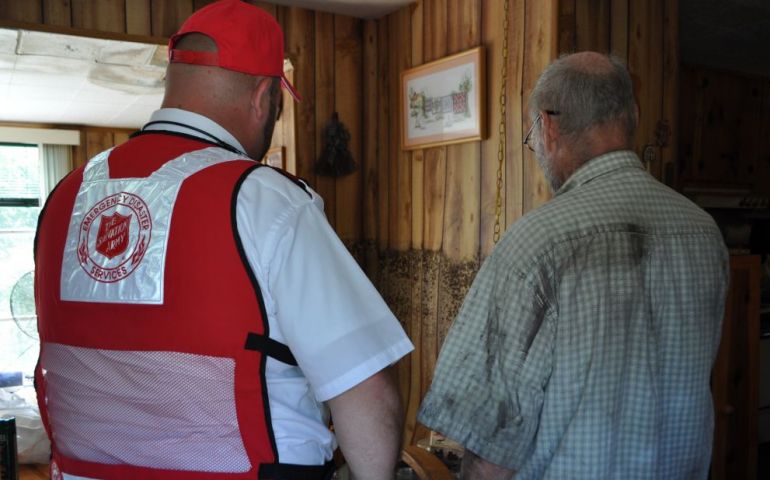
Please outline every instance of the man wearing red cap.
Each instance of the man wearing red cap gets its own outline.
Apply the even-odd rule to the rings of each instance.
[[[222,0],[197,11],[170,40],[166,92],[162,107],[130,141],[100,154],[60,182],[41,215],[36,244],[36,296],[42,350],[35,380],[41,412],[52,444],[52,477],[78,479],[330,479],[332,453],[338,442],[355,478],[391,479],[398,453],[402,421],[400,399],[386,368],[413,349],[401,326],[326,222],[321,198],[303,182],[257,162],[267,150],[281,105],[281,84],[298,100],[298,94],[283,75],[283,34],[274,19],[258,8],[236,0]],[[328,429],[329,407],[335,432]]]

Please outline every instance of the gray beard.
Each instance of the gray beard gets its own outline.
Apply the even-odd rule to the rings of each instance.
[[[560,180],[553,167],[553,163],[548,159],[546,157],[545,153],[542,148],[541,144],[538,143],[535,148],[535,155],[539,165],[553,193],[556,193],[561,186],[562,182]]]

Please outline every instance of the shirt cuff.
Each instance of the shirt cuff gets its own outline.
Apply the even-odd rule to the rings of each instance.
[[[402,340],[361,364],[355,367],[333,380],[326,383],[315,389],[316,400],[324,402],[341,394],[362,382],[381,370],[396,362],[414,349],[414,346],[408,338],[403,338]]]

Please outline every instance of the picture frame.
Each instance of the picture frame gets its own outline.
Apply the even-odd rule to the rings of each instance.
[[[272,167],[280,169],[285,170],[285,147],[281,146],[277,146],[268,150],[263,159],[263,163]]]
[[[486,134],[486,100],[485,57],[483,47],[476,47],[402,72],[400,93],[401,149],[408,150],[479,140],[483,139]]]

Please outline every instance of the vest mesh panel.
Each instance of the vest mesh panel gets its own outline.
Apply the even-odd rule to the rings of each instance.
[[[48,343],[43,347],[43,359],[52,432],[60,452],[75,459],[110,464],[127,464],[157,468],[211,472],[245,472],[251,468],[238,428],[235,405],[234,378],[234,363],[232,359],[173,352],[99,350]]]

